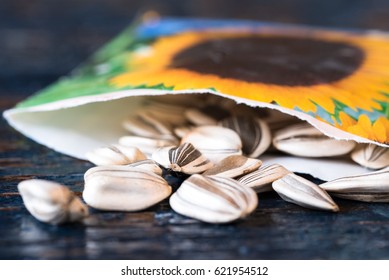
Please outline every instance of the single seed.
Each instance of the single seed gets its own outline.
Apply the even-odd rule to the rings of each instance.
[[[329,157],[343,155],[349,153],[354,148],[356,144],[354,141],[338,140],[330,138],[309,124],[307,123],[290,126],[284,129],[277,131],[273,139],[273,145],[279,150],[293,155],[307,157]]]
[[[214,175],[222,177],[233,178],[252,172],[260,167],[262,163],[260,160],[249,158],[239,155],[233,155],[225,158],[217,164],[212,168],[204,172],[203,175],[209,176]]]
[[[389,148],[383,147],[377,145],[371,144],[366,144],[352,152],[351,157],[354,161],[361,165],[371,169],[381,169],[389,166]]]
[[[181,139],[181,143],[190,143],[202,153],[206,157],[212,162],[215,163],[219,162],[222,159],[231,155],[241,155],[242,142],[238,134],[234,131],[230,129],[218,126],[201,126],[193,129]]]
[[[124,211],[137,211],[145,209],[154,205],[166,198],[171,194],[172,189],[164,179],[152,172],[144,170],[140,168],[132,167],[127,167],[125,171],[124,166],[112,166],[104,170],[100,167],[89,169],[85,175],[85,186],[83,194],[83,198],[87,204],[97,209],[105,210]]]
[[[240,137],[242,141],[242,151],[245,156],[256,158],[267,150],[271,143],[271,136],[269,128],[265,122],[257,118],[253,118],[248,116],[234,116],[222,120],[220,123],[223,127],[229,128],[235,131]]]
[[[389,202],[389,167],[378,171],[372,172],[366,174],[346,177],[341,178],[321,184],[320,187],[321,187],[335,196],[346,199],[362,201],[369,202]]]
[[[190,177],[182,183],[181,187],[170,197],[170,204],[174,211],[186,216],[210,223],[227,223],[244,217],[251,213],[257,207],[258,201],[255,192],[232,179],[214,176],[207,177],[197,174]]]
[[[183,173],[190,174],[201,173],[207,170],[213,166],[213,165],[206,157],[202,155],[200,151],[195,148],[192,144],[188,143],[184,143],[178,147],[168,147],[162,148],[153,153],[152,158],[158,163],[164,167],[170,170]]]
[[[252,188],[258,193],[265,192],[274,190],[270,184],[286,175],[291,172],[284,167],[278,164],[271,164],[273,165],[263,166],[259,168],[259,169],[239,178],[238,181],[244,185]]]
[[[340,211],[337,205],[327,193],[327,192],[315,184],[304,178],[292,173],[288,173],[288,174],[272,183],[273,189],[286,201],[299,205],[303,207],[321,210],[327,210],[335,212]]]
[[[56,225],[71,222],[79,221],[88,215],[88,208],[78,197],[65,186],[55,182],[38,179],[24,180],[18,184],[18,189],[22,197],[24,203],[27,209],[34,217],[40,221]]]

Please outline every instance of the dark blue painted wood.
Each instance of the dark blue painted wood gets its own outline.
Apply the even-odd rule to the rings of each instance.
[[[91,216],[83,223],[60,226],[51,226],[36,221],[25,209],[16,187],[20,180],[32,178],[44,178],[64,183],[80,195],[83,188],[83,174],[92,164],[59,154],[29,140],[12,129],[1,118],[0,123],[0,259],[389,259],[389,205],[361,203],[337,199],[342,212],[336,214],[309,210],[284,202],[275,194],[260,194],[258,210],[245,220],[227,225],[209,225],[185,218],[173,212],[166,201],[148,210],[136,213],[126,213],[93,211]],[[167,15],[178,15],[232,17],[346,27],[380,28],[389,30],[389,4],[386,0],[358,1],[337,0],[331,1],[312,0],[280,1],[245,1],[246,6],[238,2],[212,1],[130,1],[94,1],[41,1],[2,0],[0,6],[0,44],[2,48],[0,59],[0,111],[7,108],[66,73],[84,59],[90,52],[115,35],[128,24],[139,7],[153,7]]]

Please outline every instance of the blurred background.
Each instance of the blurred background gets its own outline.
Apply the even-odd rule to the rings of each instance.
[[[69,0],[65,1],[53,0],[0,0],[0,94],[20,99],[53,82],[60,76],[67,73],[102,45],[121,31],[131,22],[133,18],[145,11],[153,10],[164,16],[253,19],[263,21],[307,24],[316,26],[389,30],[389,0],[296,0],[242,0],[238,1],[228,0],[131,0],[127,1],[123,0]]]

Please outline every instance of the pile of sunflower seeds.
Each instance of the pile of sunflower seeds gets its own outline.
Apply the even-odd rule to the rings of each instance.
[[[389,202],[389,149],[374,145],[363,145],[350,141],[336,140],[328,137],[312,126],[296,118],[269,109],[256,109],[213,95],[171,95],[149,98],[144,106],[123,121],[122,125],[129,132],[114,144],[88,152],[85,157],[96,165],[85,173],[83,199],[90,206],[96,209],[111,211],[140,211],[156,204],[169,197],[170,206],[177,213],[209,223],[227,223],[246,217],[255,210],[258,204],[258,193],[275,190],[283,200],[308,208],[336,212],[340,209],[330,196],[369,202]],[[18,187],[26,207],[34,217],[41,221],[56,224],[81,220],[88,215],[88,207],[65,186],[44,180],[28,180],[20,183]],[[291,172],[279,164],[268,165],[260,160],[262,154],[275,151],[301,157],[333,157],[346,156],[372,171],[364,175],[341,178],[318,185]],[[162,176],[166,174],[186,174],[187,178],[172,195],[173,189]]]

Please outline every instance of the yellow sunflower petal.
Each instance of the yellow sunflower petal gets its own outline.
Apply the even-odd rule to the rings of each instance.
[[[361,129],[367,133],[367,134],[372,136],[372,127],[371,122],[367,115],[363,114],[358,118],[358,122],[357,124]]]
[[[375,121],[372,127],[372,128],[374,135],[374,139],[382,143],[386,141],[386,135],[387,135],[385,126],[384,125],[382,122],[377,120],[378,121]]]
[[[381,126],[384,128],[386,134],[385,135],[385,140],[383,140],[382,141],[383,137],[382,138],[380,142],[383,143],[388,143],[389,141],[389,120],[383,117],[379,117],[374,124],[374,125]]]
[[[361,137],[368,138],[369,140],[369,136],[370,136],[368,132],[364,130],[359,126],[358,125],[354,125],[349,127],[348,126],[347,131],[350,133],[357,135]]]
[[[356,121],[348,115],[342,111],[340,112],[339,113],[339,117],[341,122],[341,126],[345,129],[356,124]]]

